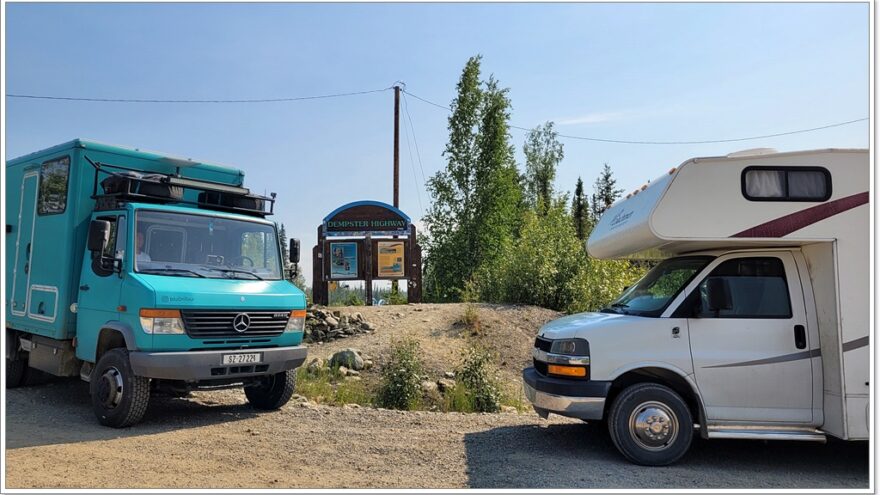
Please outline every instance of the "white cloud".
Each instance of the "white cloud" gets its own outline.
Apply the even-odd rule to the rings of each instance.
[[[579,116],[557,119],[555,121],[557,125],[568,125],[591,124],[608,122],[609,121],[620,120],[626,117],[631,112],[621,111],[615,112],[595,112],[589,113]]]

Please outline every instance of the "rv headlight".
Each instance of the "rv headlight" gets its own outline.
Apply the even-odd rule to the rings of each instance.
[[[303,309],[304,310],[295,310],[291,311],[289,319],[286,326],[285,331],[287,333],[303,332],[305,324],[306,316],[307,312]]]
[[[180,310],[150,309],[141,309],[139,314],[141,326],[146,333],[151,334],[185,334],[184,326],[180,317]]]
[[[590,356],[588,341],[578,338],[574,338],[572,339],[564,339],[554,340],[551,345],[550,353],[555,354],[559,354],[573,356]]]

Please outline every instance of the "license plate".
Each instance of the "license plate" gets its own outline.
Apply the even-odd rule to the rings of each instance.
[[[237,354],[226,354],[222,355],[222,364],[226,365],[249,364],[257,363],[261,362],[261,353],[239,353]]]

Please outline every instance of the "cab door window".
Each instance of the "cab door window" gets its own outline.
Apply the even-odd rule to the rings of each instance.
[[[696,292],[700,304],[696,312],[699,318],[775,318],[786,319],[792,317],[791,304],[783,262],[779,257],[753,257],[751,258],[739,258],[726,261],[717,266],[699,285]],[[729,289],[730,300],[729,309],[709,310],[707,287],[712,279],[718,280]]]

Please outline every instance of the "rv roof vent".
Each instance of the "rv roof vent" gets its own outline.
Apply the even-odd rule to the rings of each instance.
[[[777,150],[773,148],[753,148],[739,151],[731,153],[726,156],[729,158],[751,156],[771,154],[777,153]]]

